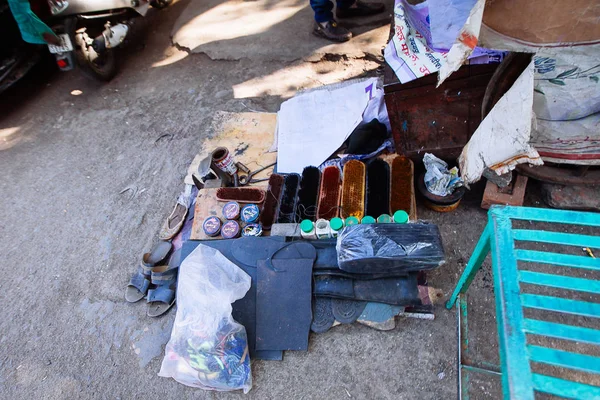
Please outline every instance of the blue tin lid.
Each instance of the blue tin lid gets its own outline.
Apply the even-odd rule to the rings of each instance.
[[[252,223],[258,220],[259,214],[260,212],[258,206],[254,204],[246,204],[241,210],[240,217],[243,222],[248,223]]]

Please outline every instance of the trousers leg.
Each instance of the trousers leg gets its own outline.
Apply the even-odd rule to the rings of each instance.
[[[315,14],[315,18],[316,22],[320,23],[327,22],[333,19],[333,14],[332,12],[333,8],[333,4],[331,0],[310,0],[310,4]]]

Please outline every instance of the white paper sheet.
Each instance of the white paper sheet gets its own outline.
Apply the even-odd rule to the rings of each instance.
[[[372,78],[354,83],[339,85],[331,85],[299,95],[283,103],[278,114],[278,143],[277,170],[281,173],[301,173],[304,167],[311,165],[318,166],[337,150],[362,120],[364,111],[370,99],[375,95],[377,78]]]

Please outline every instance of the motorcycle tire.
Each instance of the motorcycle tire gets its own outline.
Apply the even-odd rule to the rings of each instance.
[[[153,8],[162,9],[163,9],[169,6],[172,2],[172,0],[151,0],[150,3],[150,4]]]
[[[102,81],[110,81],[117,74],[118,70],[117,61],[114,50],[107,50],[103,56],[103,60],[102,64],[89,61],[80,49],[75,52],[78,65],[83,73],[89,77]]]

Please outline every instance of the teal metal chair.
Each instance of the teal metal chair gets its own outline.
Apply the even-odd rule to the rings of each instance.
[[[537,208],[493,206],[489,212],[487,225],[446,307],[450,309],[457,303],[459,323],[459,398],[468,399],[469,373],[476,372],[501,374],[503,395],[504,399],[533,400],[536,392],[577,399],[600,399],[600,387],[571,380],[574,372],[600,375],[600,357],[532,344],[529,335],[537,335],[549,343],[557,343],[556,338],[569,342],[592,344],[592,349],[600,350],[600,331],[592,328],[553,322],[525,317],[525,310],[530,309],[542,310],[561,317],[565,315],[600,319],[600,303],[577,300],[562,297],[524,293],[523,284],[534,285],[538,290],[552,288],[553,293],[560,289],[592,294],[600,294],[600,259],[594,258],[593,253],[578,255],[523,249],[523,242],[532,242],[579,248],[600,249],[600,237],[596,236],[531,229],[517,229],[513,226],[517,220],[596,227],[600,227],[600,214]],[[467,309],[466,292],[489,252],[491,253],[500,359],[499,368],[486,363],[474,364],[470,357],[467,335]],[[562,269],[552,267],[552,274],[521,269],[517,262],[528,262],[587,271],[586,278],[555,274]],[[560,367],[568,378],[532,372],[532,362],[545,367]],[[588,279],[595,275],[599,280]]]

